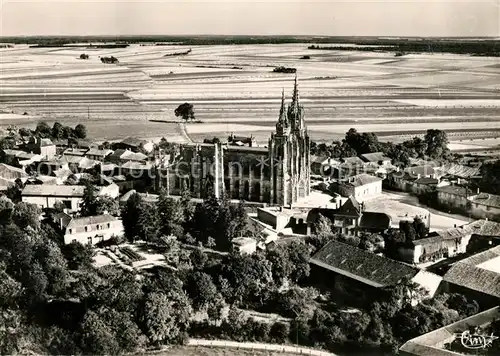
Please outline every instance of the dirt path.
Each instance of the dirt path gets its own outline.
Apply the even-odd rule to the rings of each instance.
[[[273,351],[315,356],[336,356],[338,355],[329,352],[311,349],[292,346],[286,345],[268,344],[262,343],[239,342],[219,340],[193,339],[189,339],[188,346],[205,346],[216,347],[233,348],[253,350]]]
[[[192,143],[193,141],[189,135],[186,129],[186,123],[182,122],[178,124],[180,125],[179,126],[180,130],[182,136],[186,139],[187,143]]]

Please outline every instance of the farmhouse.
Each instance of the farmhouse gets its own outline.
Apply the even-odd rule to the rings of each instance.
[[[20,179],[24,184],[28,178],[28,174],[22,169],[18,168],[5,164],[1,163],[0,166],[0,190],[6,190],[10,187],[14,185],[16,180]]]
[[[343,181],[335,182],[331,184],[331,190],[335,193],[337,193],[344,197],[348,197],[351,196],[355,197],[357,201],[361,202],[368,199],[378,196],[382,193],[382,179],[378,177],[373,176],[366,174],[361,174],[354,176],[350,177]]]
[[[56,153],[56,147],[50,139],[46,138],[35,138],[37,139],[32,138],[26,146],[27,151],[33,153],[38,154],[45,158],[49,160],[55,157]]]
[[[95,216],[76,218],[72,218],[59,214],[59,219],[58,223],[61,229],[64,233],[64,243],[69,244],[76,241],[82,244],[88,244],[92,245],[109,239],[113,236],[121,236],[123,233],[123,225],[121,220],[110,215],[106,214]]]
[[[255,138],[252,135],[248,137],[242,136],[237,136],[232,133],[231,134],[228,138],[228,144],[232,145],[241,146],[256,147],[257,145]]]
[[[428,190],[428,185],[437,185],[436,181],[437,177],[434,167],[431,165],[423,165],[421,166],[415,166],[409,167],[402,171],[396,171],[388,174],[386,182],[390,188],[402,191],[416,193],[423,187],[424,191]],[[419,180],[419,184],[415,182]],[[415,186],[420,185],[419,188]]]
[[[70,156],[83,157],[86,153],[88,150],[89,149],[71,148],[67,148],[67,149],[63,151],[62,155],[65,156]]]
[[[500,297],[500,246],[496,246],[485,251],[471,256],[456,263],[450,268],[443,278],[445,282],[446,291],[452,293],[460,293],[465,295],[469,298],[478,300],[486,305],[497,305]]]
[[[477,350],[467,350],[461,344],[461,334],[472,329],[479,328],[483,330],[487,329],[496,321],[500,319],[500,307],[493,308],[479,313],[417,337],[408,341],[399,348],[399,355],[406,356],[451,356],[478,355]],[[485,334],[486,335],[492,335],[489,329]]]
[[[179,158],[175,171],[169,170],[161,176],[166,180],[161,184],[168,189],[170,194],[179,195],[183,188],[187,187],[191,192],[193,197],[202,198],[212,191],[218,198],[224,192],[233,199],[240,199],[255,202],[262,202],[284,206],[292,204],[302,197],[309,195],[310,191],[310,140],[305,124],[303,107],[299,101],[298,83],[296,79],[291,104],[286,108],[283,92],[280,111],[275,133],[272,134],[267,147],[245,147],[233,146],[217,142],[212,144],[208,143],[185,144],[181,146]]]
[[[451,209],[449,210],[457,209],[464,212],[467,212],[469,208],[469,202],[468,197],[475,195],[470,189],[462,186],[449,185],[451,186],[444,186],[436,188],[437,194],[437,202],[440,207]]]
[[[412,242],[412,247],[401,254],[406,262],[418,264],[434,261],[443,258],[448,258],[453,257],[459,254],[473,252],[486,246],[493,244],[497,239],[500,244],[500,224],[491,221],[483,220],[479,220],[474,222],[460,227],[456,227],[441,231],[434,232],[430,234],[425,238],[416,240]]]
[[[374,163],[380,166],[390,166],[391,164],[391,159],[387,157],[381,152],[377,152],[373,153],[364,154],[360,155],[360,157],[364,162],[369,163]]]
[[[473,217],[479,219],[491,219],[500,222],[500,196],[487,193],[481,193],[474,196],[469,197],[470,205],[470,212]]]
[[[311,156],[311,174],[316,175],[326,178],[331,178],[334,171],[333,167],[340,167],[341,162],[331,157],[327,157]]]
[[[331,241],[313,256],[310,260],[311,265],[314,270],[315,278],[328,289],[335,290],[348,295],[355,300],[373,299],[386,295],[387,289],[407,280],[413,281],[426,289],[431,297],[435,294],[441,282],[441,277],[409,265],[368,252],[338,241]]]
[[[84,195],[85,186],[54,185],[49,185],[43,184],[41,185],[26,185],[21,194],[23,203],[25,202],[37,205],[43,209],[48,208],[53,208],[56,202],[62,202],[69,211],[78,211]]]
[[[113,147],[116,151],[118,149],[129,150],[135,153],[141,152],[143,150],[148,152],[153,150],[153,144],[145,140],[138,139],[133,137],[129,137],[119,142],[114,144]]]
[[[307,216],[307,235],[311,233],[312,227],[317,221],[321,214],[332,222],[333,229],[344,235],[351,236],[359,236],[361,232],[365,232],[380,233],[390,228],[391,224],[391,217],[384,213],[376,212],[364,212],[362,204],[358,203],[354,197],[350,197],[338,209],[315,208],[310,210]]]
[[[92,148],[85,153],[85,157],[89,158],[89,159],[98,161],[103,162],[106,158],[108,156],[113,153],[113,151],[108,149],[104,149]]]

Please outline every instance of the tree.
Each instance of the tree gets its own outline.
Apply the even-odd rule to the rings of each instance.
[[[203,270],[204,267],[208,260],[208,257],[205,252],[204,252],[200,249],[195,249],[190,253],[189,257],[192,265],[195,270]]]
[[[38,122],[36,126],[35,132],[35,136],[42,138],[50,138],[51,136],[52,131],[49,125],[45,122]]]
[[[226,306],[225,300],[224,299],[220,293],[217,293],[213,299],[207,306],[207,312],[209,319],[211,319],[214,323],[215,324],[219,322],[222,319],[223,315],[223,311]]]
[[[158,292],[153,292],[146,295],[145,301],[141,317],[143,328],[151,343],[156,344],[165,343],[169,344],[175,342],[189,326],[189,320],[191,316],[191,309],[187,296],[180,294],[176,296],[170,296],[164,293]]]
[[[186,289],[188,296],[192,299],[194,308],[199,310],[204,308],[214,303],[216,298],[218,294],[217,289],[210,275],[202,272],[197,272],[189,277]]]
[[[58,122],[55,122],[53,125],[51,132],[51,137],[57,139],[59,139],[63,137],[63,125]]]
[[[89,310],[85,315],[84,319],[81,325],[81,347],[84,352],[97,355],[116,355],[120,353],[120,347],[112,330],[111,329],[99,314],[91,310]]]
[[[29,227],[34,230],[38,230],[40,226],[40,220],[41,210],[37,205],[24,202],[20,202],[15,205],[12,214],[12,221],[23,230]]]
[[[271,329],[269,335],[272,342],[279,344],[283,344],[287,342],[290,331],[289,324],[284,323],[280,322],[275,322],[271,327]]]
[[[11,200],[5,197],[1,197],[3,198],[0,198],[0,225],[7,225],[11,223],[11,218],[12,212],[14,208],[14,205]]]
[[[297,283],[303,280],[309,276],[310,272],[310,266],[309,262],[310,258],[310,251],[308,246],[304,243],[294,242],[288,246],[288,253],[291,262],[294,267],[291,277],[292,281]]]
[[[274,281],[277,285],[281,285],[289,279],[294,269],[293,265],[288,252],[288,249],[280,247],[275,248],[277,249],[267,250],[266,255],[267,260],[271,262],[272,266],[272,272]]]
[[[114,198],[108,195],[102,195],[104,196],[99,196],[96,201],[96,204],[95,211],[97,215],[105,214],[106,213],[115,217],[120,216],[120,211],[119,202]]]
[[[149,242],[157,242],[159,236],[160,228],[160,222],[156,205],[153,203],[146,202],[142,202],[139,208],[139,215],[137,221],[137,228],[138,236],[143,239]]]
[[[434,159],[438,158],[442,158],[444,155],[448,153],[448,145],[449,141],[447,135],[445,131],[434,129],[429,129],[424,137],[424,141],[427,146],[427,150],[426,155]]]
[[[185,121],[191,120],[195,121],[195,116],[194,112],[193,105],[188,103],[185,103],[180,105],[176,108],[174,112],[176,117],[181,117]]]
[[[85,139],[87,135],[87,131],[86,127],[82,124],[77,124],[74,130],[74,131],[76,138],[81,139]]]
[[[182,225],[184,221],[184,214],[183,207],[181,202],[169,197],[168,193],[165,188],[160,191],[158,200],[156,203],[157,208],[160,222],[160,233],[166,236],[173,235],[179,238],[183,236],[184,229],[183,229]]]
[[[20,180],[22,179],[17,178],[15,181],[15,184],[9,187],[6,192],[6,196],[11,200],[14,202],[20,202],[21,200],[21,194],[24,187],[24,183]]]
[[[124,226],[124,230],[125,236],[128,240],[132,242],[139,237],[140,232],[138,225],[138,218],[141,211],[141,207],[143,202],[140,196],[136,193],[133,193],[127,201],[126,204],[121,213],[122,221]]]
[[[293,318],[298,315],[306,316],[308,320],[313,315],[315,302],[314,301],[315,295],[318,293],[312,288],[308,288],[292,287],[287,291],[283,294],[279,296],[280,308],[279,312],[284,316]]]
[[[78,242],[74,241],[69,244],[64,246],[62,250],[64,256],[68,262],[68,267],[73,270],[83,269],[92,267],[93,261],[93,250],[91,246],[87,245],[83,245]]]
[[[85,60],[89,59],[89,55],[84,53],[82,53],[79,58],[83,60]]]
[[[97,199],[98,190],[95,186],[90,183],[87,183],[84,192],[80,209],[80,215],[84,217],[97,215]]]

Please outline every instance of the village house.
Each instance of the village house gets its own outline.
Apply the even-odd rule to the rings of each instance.
[[[253,147],[257,147],[257,143],[255,137],[252,135],[248,137],[244,136],[237,136],[232,133],[231,134],[227,140],[229,145],[242,146]]]
[[[320,208],[315,208],[310,210],[307,217],[307,235],[311,234],[313,225],[315,224],[321,215],[325,217],[331,221],[333,230],[347,236],[360,236],[361,232],[379,233],[383,232],[391,227],[392,220],[390,216],[384,213],[378,212],[368,212],[364,211],[363,204],[358,203],[354,197],[349,197],[342,205],[336,209]]]
[[[361,302],[368,302],[387,295],[389,288],[397,285],[405,280],[412,281],[425,288],[431,298],[436,293],[443,278],[428,272],[417,268],[355,247],[338,241],[332,240],[310,259],[311,269],[311,274],[317,283],[322,285],[326,288],[349,296],[350,300]]]
[[[365,172],[366,163],[360,158],[356,156],[352,157],[347,157],[339,159],[341,164],[334,168],[332,173],[331,178],[343,179],[357,175]]]
[[[434,192],[438,186],[439,186],[440,182],[439,180],[435,178],[430,178],[424,177],[418,179],[414,181],[412,189],[412,192],[417,195],[429,194],[430,193]]]
[[[485,330],[494,323],[500,319],[500,307],[495,307],[466,318],[419,336],[408,341],[400,347],[398,355],[405,356],[464,356],[464,348],[462,344],[461,335],[465,332],[477,329]],[[475,355],[480,354],[477,349],[471,350],[470,355]],[[490,332],[485,332],[486,336],[490,335]]]
[[[65,156],[70,156],[83,157],[86,153],[88,150],[89,149],[73,148],[67,148],[67,149],[63,151],[62,155]]]
[[[114,236],[118,237],[123,235],[123,225],[121,220],[108,214],[86,217],[72,218],[64,214],[58,214],[58,220],[57,224],[64,234],[64,243],[69,244],[73,242],[78,242],[85,245],[85,244],[94,245],[100,242],[108,240]]]
[[[56,202],[62,202],[69,211],[78,211],[82,202],[82,199],[84,195],[85,186],[55,185],[41,184],[43,185],[26,185],[21,193],[22,201],[28,203],[38,205],[41,209],[52,208]]]
[[[92,148],[85,153],[85,157],[89,159],[101,162],[104,162],[106,158],[107,157],[113,153],[113,151],[109,149],[104,149]]]
[[[387,157],[382,153],[384,152],[377,152],[373,153],[361,154],[360,157],[364,162],[368,163],[372,163],[376,164],[380,166],[384,166],[386,167],[391,165],[391,159]]]
[[[253,254],[256,252],[257,248],[257,242],[254,238],[248,237],[238,237],[240,238],[236,238],[231,241],[233,251],[234,251],[240,254]]]
[[[111,154],[107,156],[107,161],[119,165],[128,162],[146,162],[147,158],[147,156],[139,152],[136,153],[130,150],[121,149],[117,149]]]
[[[135,153],[143,151],[150,152],[152,151],[154,146],[153,143],[140,139],[132,137],[128,137],[121,141],[113,144],[113,149],[118,150],[118,149],[129,150]]]
[[[468,298],[477,300],[482,305],[487,305],[491,306],[498,305],[498,301],[500,297],[500,246],[496,246],[487,250],[459,261],[452,265],[443,277],[445,290],[447,293],[459,293],[464,295]]]
[[[470,203],[468,198],[475,195],[470,189],[462,186],[454,185],[449,185],[436,188],[437,196],[436,195],[437,203],[442,209],[457,210],[464,212],[468,212]]]
[[[486,220],[479,220],[469,224],[440,231],[430,233],[427,237],[413,241],[411,248],[401,249],[400,255],[404,261],[416,264],[432,262],[442,258],[450,258],[462,253],[472,253],[476,250],[489,245],[500,243],[500,224],[498,223]]]
[[[314,175],[329,179],[333,177],[332,176],[334,171],[333,167],[339,167],[341,163],[340,161],[330,157],[311,156],[311,174]]]
[[[32,164],[37,163],[43,160],[43,156],[38,154],[25,152],[25,151],[9,149],[5,149],[1,151],[1,155],[3,160],[11,165],[18,166],[24,168],[24,169]]]
[[[389,188],[401,191],[414,193],[415,195],[423,186],[434,185],[435,181],[429,179],[438,179],[434,167],[431,165],[423,165],[421,166],[415,166],[409,167],[403,170],[397,170],[388,174],[385,183]],[[423,187],[424,191],[427,191],[428,187]],[[419,181],[419,184],[414,182]],[[420,185],[420,188],[415,186]],[[426,178],[429,180],[422,180]]]
[[[366,174],[361,174],[359,175],[353,176],[341,181],[331,183],[330,189],[333,193],[337,193],[344,197],[348,197],[353,196],[359,202],[382,195],[382,178],[377,177]]]
[[[492,194],[486,193],[481,193],[474,196],[467,197],[470,202],[470,213],[473,218],[480,219],[489,219],[494,220],[500,222],[500,196]]]
[[[110,183],[105,180],[101,180],[101,184],[98,189],[99,189],[99,195],[101,196],[105,195],[109,196],[113,198],[117,198],[120,196],[119,187],[118,185],[112,182]]]
[[[2,163],[0,163],[0,190],[3,191],[7,190],[10,187],[15,185],[18,178],[22,183],[26,182],[28,178],[28,174],[22,169],[15,167]]]
[[[444,165],[440,167],[435,168],[436,173],[440,178],[442,180],[447,182],[459,185],[468,185],[480,176],[480,166],[474,166],[474,167],[451,163]]]
[[[32,138],[26,146],[26,150],[31,153],[39,154],[44,158],[50,160],[55,157],[57,152],[56,147],[50,139],[46,138]]]

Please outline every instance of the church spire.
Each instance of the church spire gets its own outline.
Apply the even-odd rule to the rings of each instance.
[[[294,88],[293,92],[292,105],[294,104],[298,105],[299,96],[298,87],[298,82],[297,73],[295,73]]]
[[[282,90],[281,106],[280,110],[280,114],[279,118],[281,119],[285,112],[285,98],[284,87]]]

